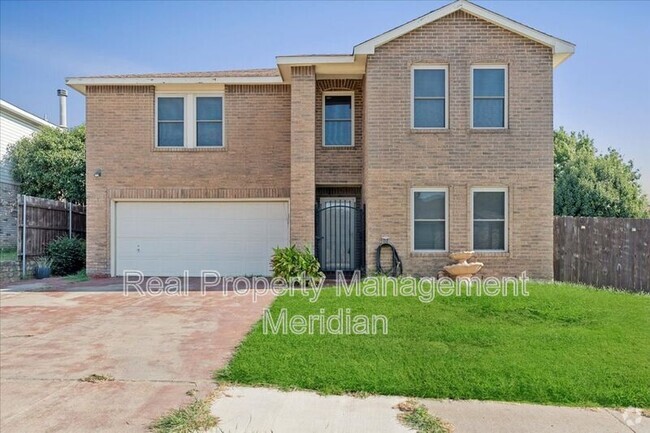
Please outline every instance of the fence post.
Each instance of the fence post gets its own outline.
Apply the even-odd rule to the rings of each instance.
[[[69,238],[72,238],[72,203],[70,202],[68,202],[69,211],[68,214],[68,224]]]
[[[26,275],[26,228],[27,230],[26,223],[27,220],[26,215],[26,195],[23,194],[23,201],[22,224],[22,271],[23,279]]]

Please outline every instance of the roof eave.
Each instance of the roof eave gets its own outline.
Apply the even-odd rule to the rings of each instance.
[[[269,77],[235,77],[149,77],[125,78],[115,77],[111,78],[93,77],[72,77],[66,78],[66,84],[70,87],[85,95],[87,86],[106,85],[138,85],[142,86],[147,85],[178,84],[282,84],[283,82],[281,75]]]

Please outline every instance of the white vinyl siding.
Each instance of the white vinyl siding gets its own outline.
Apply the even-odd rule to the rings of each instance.
[[[8,162],[4,158],[7,153],[10,146],[22,138],[30,135],[39,130],[40,128],[23,121],[3,111],[0,111],[0,182],[7,183],[14,183],[11,174],[11,168]]]

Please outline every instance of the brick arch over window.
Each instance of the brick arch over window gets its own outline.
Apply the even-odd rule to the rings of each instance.
[[[363,106],[364,101],[363,92],[363,79],[325,79],[316,81],[316,185],[361,185],[362,181],[363,167]],[[324,148],[322,142],[323,115],[322,111],[323,103],[323,92],[330,91],[354,91],[354,147]]]

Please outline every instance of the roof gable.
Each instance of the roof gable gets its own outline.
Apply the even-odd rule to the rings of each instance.
[[[425,25],[436,21],[457,11],[462,11],[529,39],[551,48],[553,53],[553,67],[557,66],[571,56],[575,50],[575,45],[563,40],[549,35],[464,0],[458,0],[386,32],[355,46],[354,55],[363,55],[374,54],[376,48]]]

